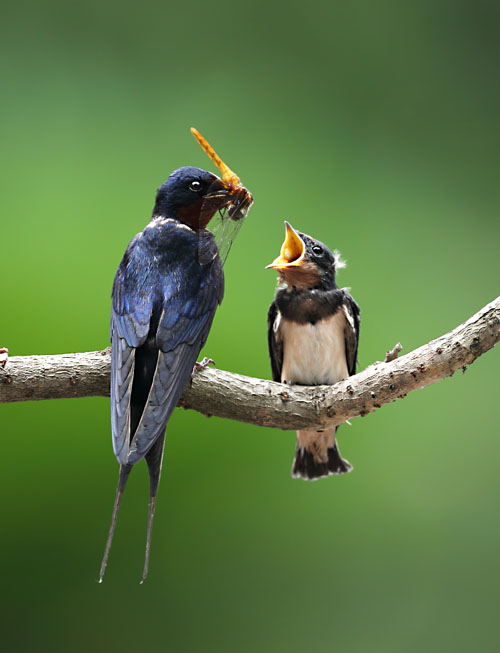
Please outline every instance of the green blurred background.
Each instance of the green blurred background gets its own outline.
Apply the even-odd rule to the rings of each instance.
[[[361,367],[369,365],[400,339],[406,352],[453,328],[499,294],[499,4],[452,0],[254,3],[83,2],[18,2],[3,7],[1,35],[1,342],[15,355],[93,350],[107,346],[111,283],[126,244],[148,221],[156,188],[176,166],[211,166],[188,131],[195,124],[254,193],[255,203],[226,264],[226,295],[204,352],[223,369],[266,378],[270,376],[266,347],[266,311],[274,293],[275,273],[263,269],[280,251],[284,219],[340,250],[350,264],[338,277],[362,306]],[[283,651],[497,651],[500,644],[498,620],[500,570],[498,380],[499,350],[483,356],[467,371],[340,429],[340,448],[356,469],[352,474],[311,484],[290,479],[295,435],[179,411],[171,418],[154,532],[150,578],[140,587],[146,524],[147,482],[144,464],[134,470],[126,495],[104,584],[96,584],[116,484],[117,466],[111,448],[107,398],[1,405],[2,463],[1,614],[5,651]]]

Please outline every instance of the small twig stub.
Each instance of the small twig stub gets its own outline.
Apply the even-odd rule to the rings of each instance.
[[[391,350],[386,351],[386,353],[384,361],[386,363],[390,362],[396,359],[403,348],[401,344],[401,343],[398,342]]]

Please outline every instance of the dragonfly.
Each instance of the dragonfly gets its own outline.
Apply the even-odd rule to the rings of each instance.
[[[191,131],[202,148],[221,173],[222,180],[230,191],[231,200],[224,206],[220,207],[210,223],[210,231],[214,234],[222,264],[224,264],[234,241],[253,203],[253,196],[242,184],[237,174],[232,171],[222,160],[212,147],[196,128],[192,127]],[[206,206],[202,206],[201,213],[205,211],[211,212],[211,201],[219,197],[215,194],[207,195]]]

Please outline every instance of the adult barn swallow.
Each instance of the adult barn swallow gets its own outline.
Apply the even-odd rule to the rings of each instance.
[[[328,246],[296,230],[286,221],[286,234],[280,254],[268,267],[278,270],[280,279],[285,284],[278,289],[268,314],[268,340],[273,380],[281,383],[308,385],[333,384],[355,373],[359,335],[360,313],[358,305],[346,290],[337,288],[335,278],[336,270],[343,265],[336,251],[333,255]],[[352,470],[350,463],[341,457],[336,440],[336,428],[319,431],[298,430],[296,454],[292,469],[292,476],[312,480],[332,474],[343,474]]]
[[[215,237],[206,227],[216,211],[224,211],[229,219],[236,221],[245,217],[253,201],[251,194],[241,185],[238,177],[221,160],[198,132],[192,129],[194,135],[222,173],[221,177],[199,168],[185,167],[175,170],[158,189],[151,221],[130,243],[115,276],[112,293],[111,336],[112,349],[111,372],[111,417],[113,449],[120,465],[119,479],[109,534],[100,571],[99,583],[104,575],[122,495],[132,467],[145,457],[150,477],[150,495],[145,560],[142,581],[147,577],[152,525],[162,463],[166,424],[192,372],[199,353],[207,338],[217,306],[222,302],[224,288],[224,276]]]

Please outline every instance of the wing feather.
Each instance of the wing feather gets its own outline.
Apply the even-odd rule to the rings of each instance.
[[[359,339],[360,323],[360,310],[358,305],[348,292],[342,288],[343,298],[343,307],[347,318],[344,332],[346,360],[348,368],[349,375],[356,374],[357,355]]]
[[[283,361],[283,344],[278,335],[278,321],[280,318],[280,314],[275,302],[273,300],[268,313],[268,344],[273,380],[276,382],[281,382],[281,373]]]
[[[197,357],[207,338],[217,306],[221,303],[224,289],[222,266],[218,257],[214,257],[212,263],[201,267],[194,256],[191,262],[192,268],[184,269],[174,263],[168,274],[147,279],[147,275],[156,273],[152,267],[144,269],[139,266],[134,250],[141,243],[137,236],[129,247],[117,273],[113,290],[112,324],[111,328],[112,354],[111,400],[113,443],[115,454],[121,464],[138,462],[148,451],[162,433],[190,375]],[[134,419],[135,431],[131,433],[130,407],[132,398],[136,407],[134,379],[140,371],[135,369],[136,350],[144,351],[153,344],[158,353],[157,357],[140,356],[148,366],[151,385],[145,388],[143,396],[144,406]],[[163,288],[160,297],[153,297],[152,288]]]
[[[122,462],[128,448],[130,429],[130,399],[135,363],[135,348],[129,346],[124,338],[120,337],[115,325],[113,323],[112,328],[111,387],[111,416],[113,449],[118,460]]]
[[[198,348],[183,342],[173,350],[167,353],[160,351],[156,369],[145,409],[133,438],[127,458],[128,463],[135,464],[146,454],[162,432],[181,395],[188,380],[199,352]]]

